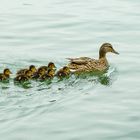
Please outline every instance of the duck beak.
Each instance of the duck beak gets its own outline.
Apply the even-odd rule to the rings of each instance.
[[[119,55],[119,53],[113,49],[112,53],[114,53]]]

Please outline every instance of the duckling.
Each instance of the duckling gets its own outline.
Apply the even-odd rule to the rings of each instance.
[[[47,72],[47,73],[40,77],[41,80],[52,79],[54,78],[55,74],[55,70],[53,69],[49,69]]]
[[[48,67],[47,71],[48,70],[52,69],[55,70],[56,70],[56,67],[54,63],[53,62],[49,62]]]
[[[46,74],[46,70],[42,67],[40,67],[40,69],[39,67],[37,72],[33,74],[32,79],[36,79],[40,78],[44,75]]]
[[[33,73],[31,74],[33,74],[37,71],[35,66],[34,65],[30,65],[29,68],[30,69],[22,69],[17,72],[17,75],[24,74],[25,74],[26,71],[29,70]]]
[[[70,71],[69,67],[65,66],[62,68],[57,72],[56,76],[60,78],[69,76],[71,72]]]
[[[16,76],[14,79],[14,81],[22,82],[27,81],[32,78],[32,71],[30,70],[26,70],[25,74],[21,74]]]
[[[56,67],[54,63],[53,62],[49,62],[47,66],[43,66],[39,67],[39,69],[42,68],[46,70],[47,71],[50,69],[56,69]]]
[[[109,66],[106,56],[107,53],[110,52],[114,53],[115,54],[119,54],[118,52],[114,50],[112,45],[109,43],[105,43],[101,45],[99,52],[99,58],[98,60],[91,58],[87,57],[73,58],[66,58],[70,60],[70,63],[68,65],[69,69],[75,73],[87,72],[96,71],[102,72],[103,71],[107,70]]]
[[[0,73],[0,81],[7,80],[9,77],[10,79],[10,74],[11,74],[13,73],[9,70],[11,69],[5,68],[7,69],[4,69],[3,73]]]

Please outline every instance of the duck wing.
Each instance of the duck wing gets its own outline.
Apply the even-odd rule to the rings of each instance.
[[[81,63],[81,65],[84,64],[88,64],[86,63],[92,59],[88,57],[80,57],[78,58],[66,58],[71,61],[69,62],[72,63],[80,65]]]
[[[72,62],[68,64],[68,67],[74,72],[83,72],[98,71],[102,71],[106,69],[107,68],[106,61],[104,60],[97,60],[93,59],[89,58],[91,59],[86,59],[85,63],[84,64],[82,63],[83,64],[79,63],[74,63]]]

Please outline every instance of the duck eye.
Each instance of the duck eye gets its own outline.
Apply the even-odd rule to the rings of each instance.
[[[112,48],[112,45],[110,44],[108,44],[108,47]]]

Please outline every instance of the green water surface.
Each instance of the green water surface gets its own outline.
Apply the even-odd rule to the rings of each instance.
[[[139,59],[140,55],[140,4],[139,0],[88,0],[15,0],[1,0],[0,9],[0,71],[7,67],[14,73],[11,77],[10,83],[0,83],[0,139],[5,140],[140,140],[140,63]],[[39,66],[48,64],[52,60],[56,65],[58,69],[69,62],[64,58],[85,56],[89,57],[98,58],[98,52],[100,45],[105,42],[110,42],[120,54],[119,56],[112,54],[107,55],[110,66],[109,70],[104,74],[100,76],[87,75],[82,77],[73,77],[59,81],[55,77],[51,83],[31,81],[32,82],[22,85],[14,84],[13,79],[17,70],[21,68],[27,67],[32,64]]]

